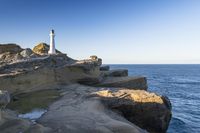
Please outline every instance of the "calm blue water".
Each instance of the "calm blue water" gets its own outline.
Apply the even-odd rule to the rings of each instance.
[[[172,110],[173,116],[169,126],[168,133],[200,133],[200,65],[110,65],[112,70],[113,69],[120,68],[128,69],[129,71],[129,76],[146,76],[148,80],[149,91],[151,91],[164,95],[168,96],[171,101],[172,105]]]

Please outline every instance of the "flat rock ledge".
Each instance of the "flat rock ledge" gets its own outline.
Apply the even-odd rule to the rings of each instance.
[[[37,122],[42,125],[46,127],[52,127],[52,132],[56,132],[65,133],[63,132],[72,133],[88,133],[92,132],[96,133],[147,133],[147,132],[128,120],[126,118],[112,110],[105,104],[99,96],[95,95],[101,88],[92,87],[75,84],[74,85],[66,86],[62,89],[68,90],[65,92],[63,92],[63,97],[59,100],[53,103],[49,108],[48,112],[43,115]]]
[[[107,77],[103,79],[101,83],[100,81],[99,85],[98,83],[97,86],[106,87],[121,87],[130,89],[139,90],[147,90],[148,86],[147,88],[147,79],[144,77]]]

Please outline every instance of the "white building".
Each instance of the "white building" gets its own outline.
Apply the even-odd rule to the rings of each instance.
[[[55,43],[54,36],[55,38],[54,30],[51,30],[50,33],[50,47],[48,53],[49,54],[56,54]]]

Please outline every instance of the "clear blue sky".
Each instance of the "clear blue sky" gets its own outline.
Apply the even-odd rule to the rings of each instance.
[[[55,29],[56,35],[56,47],[61,51],[66,52],[71,58],[81,59],[89,57],[91,55],[96,55],[102,58],[104,63],[115,63],[119,64],[124,63],[130,64],[163,63],[200,63],[200,0],[0,0],[0,43],[6,43],[13,42],[19,44],[24,48],[29,47],[31,48],[39,42],[44,42],[49,43],[49,32],[51,28]]]

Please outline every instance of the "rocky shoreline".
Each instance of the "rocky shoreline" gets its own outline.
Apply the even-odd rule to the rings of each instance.
[[[128,77],[128,70],[118,69],[120,70],[110,70],[109,66],[102,66],[102,60],[96,56],[92,56],[88,59],[82,60],[75,60],[57,50],[57,55],[48,55],[47,52],[49,47],[46,43],[41,43],[32,49],[23,49],[19,46],[15,44],[8,44],[0,45],[0,115],[0,131],[3,133],[61,133],[87,133],[91,132],[108,133],[144,133],[148,132],[153,133],[166,133],[171,117],[171,104],[169,100],[166,96],[160,96],[154,93],[148,91],[147,81],[146,77]],[[47,110],[42,116],[34,121],[18,117],[21,109],[28,108],[30,112],[32,106],[32,109],[43,108]],[[27,97],[26,101],[22,98]],[[31,101],[27,100],[28,99],[34,99]]]

